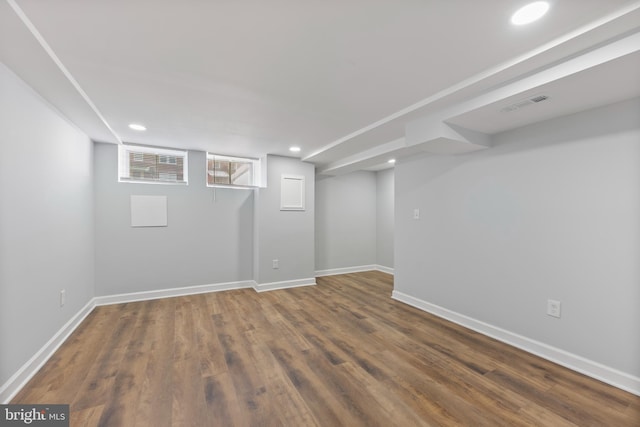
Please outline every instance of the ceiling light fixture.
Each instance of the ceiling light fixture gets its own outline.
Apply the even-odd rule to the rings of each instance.
[[[297,146],[292,146],[288,149],[292,152],[300,152],[301,150],[301,148]]]
[[[392,158],[393,159],[389,159],[388,162],[388,163],[393,164],[396,162],[396,159]]]
[[[511,24],[519,26],[528,24],[537,20],[544,16],[548,10],[550,6],[547,1],[537,1],[526,5],[519,9],[512,15],[511,20]]]
[[[147,129],[144,125],[133,123],[132,123],[128,125],[129,128],[138,131],[146,131]]]

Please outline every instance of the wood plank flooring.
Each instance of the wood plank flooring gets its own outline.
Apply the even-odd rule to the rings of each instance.
[[[72,426],[476,426],[640,426],[640,398],[390,299],[393,277],[377,271],[319,278],[317,286],[260,293],[248,289],[97,307],[11,403],[70,403]]]

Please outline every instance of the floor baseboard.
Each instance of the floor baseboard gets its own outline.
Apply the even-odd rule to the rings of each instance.
[[[375,264],[366,265],[347,267],[330,269],[320,270],[315,271],[315,276],[319,277],[336,275],[370,271],[379,271],[393,275],[393,268],[383,266]]]
[[[286,281],[257,284],[254,285],[254,289],[256,292],[260,292],[292,288],[304,286],[311,286],[316,285],[315,278],[306,278],[308,279],[303,279]]]
[[[11,400],[40,369],[92,311],[95,306],[95,301],[92,299],[82,308],[39,350],[10,378],[0,387],[0,402],[7,405]]]
[[[546,344],[483,322],[411,296],[394,290],[391,298],[450,321],[538,356],[542,358],[634,394],[640,396],[640,378],[631,375]]]
[[[97,306],[133,302],[164,298],[192,295],[205,293],[247,288],[255,288],[255,283],[252,279],[246,281],[242,281],[203,285],[189,286],[185,287],[165,289],[113,295],[103,296],[99,296],[94,298]]]

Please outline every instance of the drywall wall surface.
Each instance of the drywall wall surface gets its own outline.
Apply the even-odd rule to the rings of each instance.
[[[360,171],[338,176],[316,178],[316,208],[315,231],[316,270],[326,270],[376,264],[376,173],[366,171]]]
[[[96,292],[98,296],[251,280],[253,275],[253,190],[206,187],[206,152],[189,151],[189,185],[118,183],[118,161],[117,146],[111,144],[95,143]],[[167,227],[131,227],[130,199],[132,195],[167,196]]]
[[[529,126],[498,135],[494,148],[461,156],[429,156],[396,164],[396,205],[395,290],[419,299],[538,341],[635,376],[640,376],[640,197],[640,99],[628,101]],[[561,319],[546,315],[547,299],[562,301]],[[420,219],[413,219],[413,209],[420,209]]]
[[[257,194],[254,219],[256,231],[254,279],[258,284],[277,283],[314,278],[314,231],[315,199],[314,192],[315,186],[314,165],[292,158],[269,155],[267,159],[267,187],[254,190]],[[301,176],[305,178],[305,211],[281,211],[281,176],[288,175]],[[278,260],[278,268],[273,268],[273,260]]]
[[[1,63],[0,65],[0,173],[0,387],[33,356],[75,315],[94,297],[94,254],[92,142]],[[66,290],[66,303],[60,307],[60,292]]]
[[[376,214],[376,264],[390,269],[394,268],[394,168],[390,168],[376,173]]]

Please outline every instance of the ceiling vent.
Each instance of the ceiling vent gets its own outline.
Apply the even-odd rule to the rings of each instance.
[[[503,108],[499,111],[504,112],[510,112],[518,110],[534,104],[542,102],[548,100],[550,96],[544,95],[536,95],[517,102],[513,104]]]

